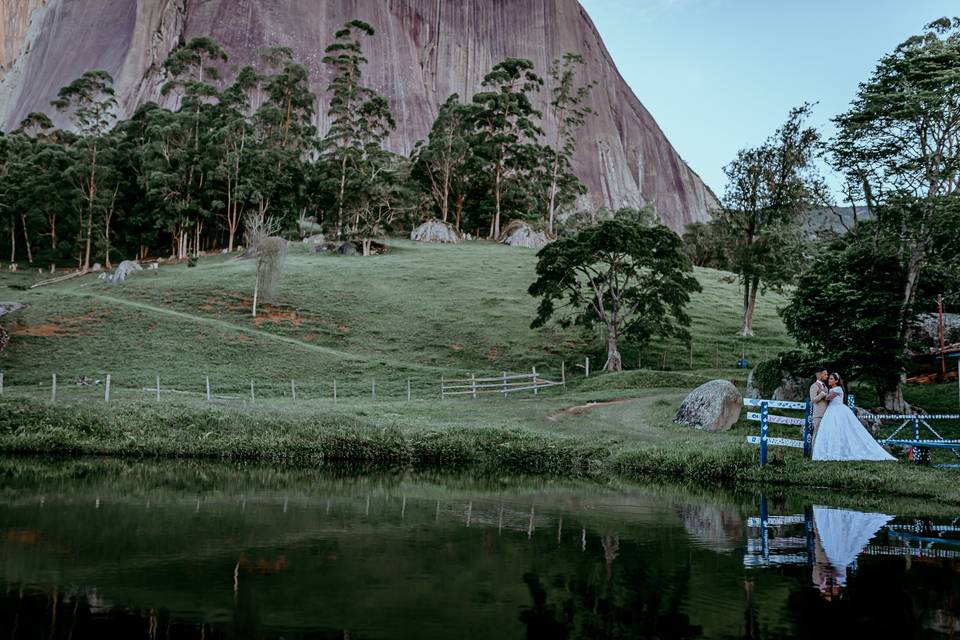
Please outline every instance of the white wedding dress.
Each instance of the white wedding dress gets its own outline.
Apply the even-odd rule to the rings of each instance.
[[[816,460],[841,460],[846,461],[860,460],[883,461],[897,459],[885,451],[863,426],[852,411],[844,402],[844,392],[838,386],[830,390],[840,395],[831,400],[822,419],[816,438],[812,458]]]

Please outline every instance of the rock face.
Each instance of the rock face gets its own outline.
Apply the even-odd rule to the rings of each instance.
[[[710,431],[727,431],[736,423],[739,418],[743,403],[741,395],[733,384],[725,380],[714,380],[700,386],[689,394],[682,403],[674,419],[674,423],[687,425]]]
[[[209,35],[223,44],[231,56],[228,68],[255,62],[259,48],[274,44],[290,46],[310,71],[320,103],[316,123],[322,133],[328,128],[326,86],[330,76],[322,61],[324,49],[342,23],[357,17],[372,24],[378,33],[366,46],[366,80],[390,99],[399,127],[386,144],[394,151],[408,155],[417,141],[426,137],[440,104],[453,92],[468,100],[479,89],[482,76],[498,61],[510,56],[530,58],[544,77],[550,62],[569,51],[585,56],[584,79],[598,82],[588,104],[596,113],[579,132],[575,168],[591,193],[581,206],[636,207],[653,202],[664,223],[679,232],[686,223],[706,220],[717,199],[677,154],[659,127],[621,77],[587,13],[576,0],[266,0],[2,0],[0,14],[0,127],[10,130],[31,111],[46,111],[61,125],[65,123],[48,105],[59,89],[90,68],[106,69],[115,79],[122,116],[149,100],[165,103],[160,94],[162,61],[176,45],[198,35]],[[549,141],[556,129],[550,117],[544,125]],[[549,98],[549,86],[537,97],[542,109]]]
[[[430,219],[425,222],[412,231],[410,239],[414,241],[436,243],[441,243],[456,244],[460,242],[461,238],[459,233],[455,230],[453,226],[436,219]]]

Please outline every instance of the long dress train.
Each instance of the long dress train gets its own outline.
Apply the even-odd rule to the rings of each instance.
[[[838,387],[831,389],[839,395],[831,400],[821,421],[812,456],[814,460],[842,460],[846,461],[861,460],[882,461],[897,460],[894,456],[887,453],[864,427],[853,412],[844,402],[844,391]]]

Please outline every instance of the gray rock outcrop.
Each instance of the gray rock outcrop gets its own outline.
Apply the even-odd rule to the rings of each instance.
[[[525,222],[519,221],[511,221],[503,230],[500,237],[500,242],[514,247],[521,247],[539,250],[546,246],[550,241],[544,232],[534,228]]]
[[[143,270],[141,266],[137,261],[126,260],[121,262],[112,274],[104,272],[100,274],[99,278],[111,284],[117,284],[123,282],[131,272]]]
[[[313,92],[319,97],[314,124],[322,134],[329,128],[328,110],[330,71],[321,59],[336,30],[355,17],[369,22],[378,32],[363,48],[370,62],[363,73],[372,87],[389,98],[398,126],[386,143],[389,150],[408,156],[417,141],[426,138],[441,103],[456,92],[466,101],[481,89],[481,80],[494,64],[508,57],[529,58],[544,77],[551,62],[569,51],[583,55],[586,63],[581,76],[597,83],[586,105],[595,113],[578,132],[573,168],[590,191],[579,206],[615,209],[654,203],[662,222],[679,233],[687,223],[707,220],[717,198],[680,156],[620,74],[588,14],[575,0],[291,0],[5,0],[0,3],[0,128],[11,131],[30,111],[45,111],[60,127],[68,124],[67,116],[49,108],[59,89],[90,69],[104,69],[114,77],[120,117],[127,117],[148,100],[169,107],[177,97],[161,95],[163,61],[176,46],[197,36],[210,36],[222,44],[231,57],[223,68],[229,82],[232,71],[258,60],[258,50],[269,45],[287,45],[310,72]],[[546,113],[551,90],[547,85],[536,97],[535,106]],[[544,124],[547,140],[554,139],[557,125],[549,114]]]
[[[27,307],[25,304],[17,302],[8,302],[0,301],[0,317],[14,312]]]
[[[702,385],[688,394],[679,409],[674,419],[674,423],[692,426],[701,429],[711,431],[727,431],[738,421],[743,405],[743,400],[739,392],[731,382],[724,380],[714,380]]]
[[[437,219],[431,219],[424,222],[411,232],[410,240],[423,242],[456,244],[460,242],[461,238],[460,234],[449,223],[445,223]]]

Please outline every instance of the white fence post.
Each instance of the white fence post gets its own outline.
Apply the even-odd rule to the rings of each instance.
[[[561,366],[561,382],[565,390],[566,387],[565,368],[565,361],[562,361]]]
[[[503,371],[505,372],[502,372],[503,382],[503,391],[504,397],[506,397],[507,391],[507,372]]]
[[[376,381],[374,378],[372,381],[371,393],[372,395],[372,400],[375,401],[376,399]]]
[[[160,377],[156,375],[156,401],[160,402],[160,395],[161,391],[160,382]]]
[[[4,394],[3,393],[4,379],[4,372],[0,370],[0,395]]]
[[[585,357],[585,377],[589,378],[590,372],[590,361],[589,357]]]
[[[538,395],[537,378],[537,373],[535,365],[532,369],[533,389],[534,395]]]
[[[471,373],[472,396],[475,400],[477,397],[477,392],[476,385],[475,374]]]
[[[108,403],[110,400],[111,375],[108,373],[106,377],[105,387],[104,394],[104,401]]]
[[[52,383],[51,400],[52,404],[56,402],[57,390],[57,377],[56,373],[52,373]]]
[[[253,380],[251,380],[250,383],[250,388],[251,404],[255,403],[255,384]]]
[[[205,377],[206,399],[208,402],[211,401],[211,391],[209,375]]]
[[[291,379],[291,390],[292,400],[295,402],[297,399],[296,388],[295,381]]]
[[[333,382],[333,401],[335,405],[337,402],[337,382],[335,379]]]
[[[411,401],[411,382],[409,378],[407,380],[407,401]]]

